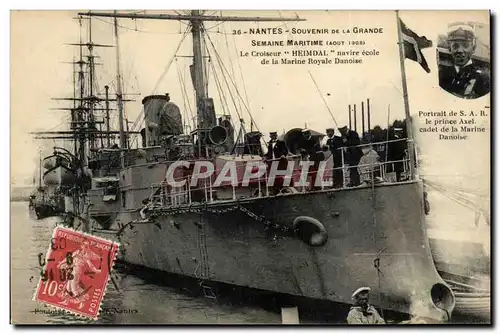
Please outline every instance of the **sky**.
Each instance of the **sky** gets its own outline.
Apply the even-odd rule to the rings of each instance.
[[[390,121],[404,118],[404,112],[395,11],[291,11],[226,12],[222,15],[273,17],[302,17],[305,22],[227,23],[208,22],[205,27],[210,33],[209,51],[215,66],[216,57],[211,46],[212,42],[247,105],[259,129],[267,137],[269,132],[305,126],[323,132],[328,127],[342,126],[348,124],[348,104],[357,104],[359,130],[361,102],[370,99],[372,125],[386,125],[390,107]],[[80,30],[75,11],[12,11],[11,19],[11,184],[20,185],[30,182],[35,170],[39,152],[47,153],[55,143],[51,140],[35,141],[29,131],[63,130],[69,111],[49,110],[58,107],[70,107],[69,103],[50,100],[56,97],[69,97],[73,95],[72,66],[65,63],[77,56],[77,48],[64,44],[78,42]],[[152,21],[121,19],[119,23],[120,53],[125,92],[140,95],[131,95],[136,101],[125,104],[127,119],[133,123],[141,112],[141,99],[152,93],[169,93],[173,101],[179,105],[185,118],[191,118],[193,106],[192,85],[188,73],[191,51],[191,36],[187,36],[177,51],[187,25],[176,21]],[[484,134],[475,134],[466,141],[439,141],[434,134],[416,134],[417,143],[427,159],[421,172],[442,182],[459,183],[468,188],[484,191],[489,188],[490,131]],[[380,56],[364,57],[362,64],[324,65],[260,65],[260,58],[239,57],[240,51],[277,51],[279,47],[250,47],[251,39],[287,40],[292,37],[296,40],[312,39],[333,40],[364,40],[366,44],[356,50],[379,50]],[[490,95],[476,100],[463,100],[450,95],[439,88],[437,80],[436,50],[434,46],[423,51],[431,70],[429,74],[413,61],[405,60],[410,110],[411,115],[417,115],[419,110],[478,110],[490,105]],[[458,21],[489,22],[488,11],[447,12],[429,11],[401,11],[400,17],[410,29],[436,43],[437,36],[446,32],[448,23]],[[232,35],[230,31],[240,29],[244,31],[254,27],[311,28],[345,29],[354,27],[383,28],[384,34],[351,36],[321,35],[268,36],[250,35]],[[107,83],[115,91],[115,48],[101,48],[96,51],[104,65],[96,67],[100,92]],[[92,38],[95,43],[115,45],[111,18],[92,19]],[[221,104],[214,74],[210,73],[209,95],[214,98],[217,114],[227,108]],[[240,108],[248,128],[251,123],[246,109],[226,96],[226,100],[233,119],[239,118],[234,109],[234,103]],[[191,107],[185,101],[178,75],[183,76]],[[414,116],[416,128],[424,122]],[[85,30],[82,36],[84,41],[89,37]],[[483,120],[489,130],[489,118]],[[335,118],[331,117],[325,102]],[[208,10],[207,14],[219,14]]]

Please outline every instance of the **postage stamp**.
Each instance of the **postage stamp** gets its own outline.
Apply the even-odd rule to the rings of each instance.
[[[100,308],[105,292],[110,273],[113,267],[119,244],[114,242],[71,229],[56,226],[53,233],[48,251],[44,260],[41,253],[39,261],[42,265],[41,276],[33,300],[44,303],[57,309],[63,309],[73,314],[97,320]]]

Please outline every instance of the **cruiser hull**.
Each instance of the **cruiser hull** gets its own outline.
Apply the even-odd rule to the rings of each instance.
[[[425,229],[422,189],[418,181],[384,186],[324,191],[228,201],[185,207],[182,212],[165,210],[154,220],[139,222],[139,212],[120,212],[115,217],[121,229],[117,232],[94,230],[95,233],[107,238],[114,237],[121,245],[121,260],[149,268],[201,279],[266,290],[273,292],[350,304],[352,292],[361,286],[372,287],[372,304],[384,309],[446,321],[454,306],[454,295],[438,274],[433,262]],[[282,226],[292,229],[294,220],[301,215],[313,218],[324,224],[328,238],[324,246],[311,246],[289,231],[282,231]],[[280,228],[268,228],[263,222],[278,224]],[[437,299],[441,300],[440,309],[436,305]]]

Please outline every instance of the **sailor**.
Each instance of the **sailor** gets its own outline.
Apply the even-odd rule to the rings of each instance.
[[[313,137],[310,129],[302,129],[302,133],[304,140],[304,147],[307,152],[309,156],[309,160],[315,163],[310,167],[309,171],[309,175],[311,178],[311,184],[314,190],[315,189],[317,173],[319,169],[320,162],[325,159],[325,155],[322,150],[320,143],[317,137]]]
[[[396,174],[396,182],[401,182],[401,174],[403,171],[406,147],[406,142],[403,138],[404,134],[402,128],[393,128],[390,135],[390,141],[388,144],[388,160],[393,162],[394,169],[393,169]]]
[[[384,320],[373,306],[369,305],[369,294],[371,289],[368,287],[361,287],[352,293],[352,298],[355,304],[350,310],[348,314],[347,319],[348,324],[385,324]]]
[[[358,133],[355,131],[350,130],[347,126],[338,129],[342,136],[342,146],[344,149],[344,162],[349,165],[350,181],[350,186],[358,186],[360,183],[360,178],[358,170],[358,165],[361,158],[363,154],[359,146],[360,144],[360,139]]]
[[[341,152],[342,144],[342,138],[338,136],[335,136],[335,130],[332,128],[327,128],[326,133],[328,138],[326,144],[332,153],[334,166],[333,175],[334,188],[338,188],[342,187],[343,183],[342,158],[342,150]]]
[[[278,159],[282,156],[286,156],[287,154],[287,150],[284,142],[278,140],[277,132],[270,132],[270,140],[268,144],[268,150],[266,155],[266,159],[270,160],[273,159]]]
[[[490,76],[487,66],[480,66],[478,62],[472,59],[477,46],[477,41],[472,27],[465,25],[453,26],[449,31],[447,36],[448,48],[452,58],[453,66],[439,65],[439,84],[441,88],[456,96],[467,99],[474,99],[488,94],[490,90]]]
[[[363,146],[361,147],[363,154],[360,160],[359,165],[359,169],[361,176],[362,182],[366,182],[370,184],[374,179],[374,182],[379,181],[378,179],[380,175],[380,158],[377,152],[373,148],[370,138],[367,136],[365,136],[362,141]]]

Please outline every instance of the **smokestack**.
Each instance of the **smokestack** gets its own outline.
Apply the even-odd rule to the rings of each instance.
[[[353,129],[356,133],[357,131],[357,117],[356,104],[354,104],[354,112],[353,110],[354,114],[354,129]]]
[[[365,131],[365,118],[364,107],[364,103],[362,100],[361,105],[362,122],[362,136],[364,135]]]
[[[351,105],[349,104],[348,108],[349,106],[349,129],[353,128],[352,127],[351,111]]]
[[[367,100],[367,119],[368,131],[372,130],[371,129],[371,122],[370,105],[369,103],[370,101],[369,97]]]

